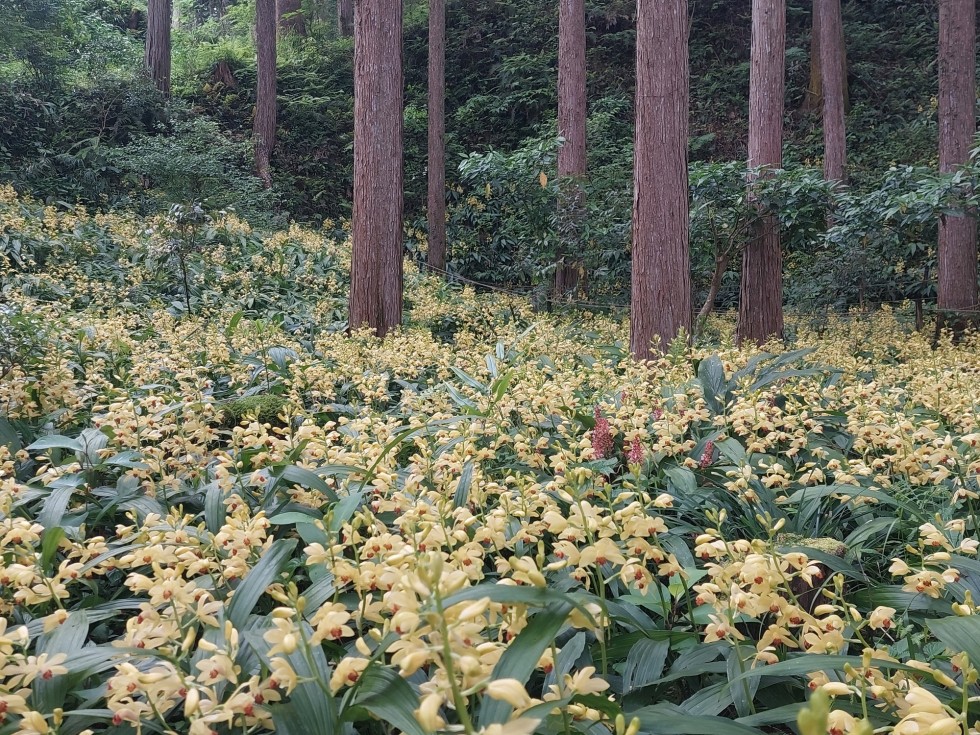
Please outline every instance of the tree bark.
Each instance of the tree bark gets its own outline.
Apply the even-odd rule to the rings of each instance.
[[[256,102],[253,127],[256,173],[267,189],[272,185],[270,161],[275,144],[277,114],[276,65],[277,17],[275,0],[256,0],[256,27],[257,81]]]
[[[821,27],[822,21],[822,15],[819,11],[820,0],[814,0],[811,23],[810,58],[810,68],[809,83],[805,93],[802,108],[803,112],[810,112],[819,109],[823,103],[823,74],[821,66],[823,62],[823,56],[821,46],[823,35]]]
[[[766,170],[781,167],[785,82],[785,56],[786,10],[785,0],[753,0],[751,68],[750,72],[748,166],[766,175]],[[773,337],[783,337],[782,290],[782,257],[778,222],[772,214],[761,211],[750,227],[749,240],[743,252],[742,273],[737,338],[739,343],[750,341],[761,344]]]
[[[976,81],[975,77],[976,31],[975,0],[939,0],[939,163],[941,172],[952,172],[967,162],[976,128]],[[939,225],[938,306],[946,326],[951,327],[957,337],[971,322],[976,324],[980,303],[977,280],[977,221],[971,212],[943,214]]]
[[[727,269],[729,262],[729,255],[727,253],[715,256],[715,266],[713,271],[708,293],[702,306],[698,313],[697,317],[699,321],[706,319],[714,308],[714,304],[722,285],[724,275]]]
[[[812,15],[810,61],[810,78],[801,109],[805,112],[811,112],[822,108],[824,91],[824,57],[822,49],[822,39],[826,37],[825,32],[821,27],[823,19],[827,15],[821,13],[818,5],[822,0],[814,0]],[[837,26],[838,37],[832,44],[839,49],[840,57],[839,62],[842,70],[842,94],[845,113],[850,111],[849,89],[847,79],[847,61],[843,27],[842,23]]]
[[[820,38],[823,103],[824,173],[826,181],[846,183],[845,86],[844,50],[840,45],[844,40],[841,10],[841,0],[814,0],[814,24],[819,26]],[[818,25],[816,18],[821,18]]]
[[[337,31],[339,36],[345,38],[351,37],[354,33],[354,27],[355,7],[354,0],[337,0]]]
[[[572,295],[578,290],[581,261],[576,255],[582,252],[582,232],[586,217],[584,183],[587,172],[587,136],[586,131],[587,109],[586,74],[586,17],[584,0],[559,0],[558,79],[558,131],[564,142],[558,153],[559,195],[558,228],[559,247],[555,273],[555,296],[560,298]]]
[[[284,34],[291,33],[301,37],[306,37],[306,31],[305,18],[302,8],[302,0],[276,0],[279,28]]]
[[[402,58],[402,0],[357,0],[354,21],[354,117],[354,158],[353,245],[349,310],[349,324],[352,329],[368,326],[380,337],[401,323],[402,308],[403,188],[403,81]]]
[[[428,96],[428,203],[427,207],[428,229],[428,265],[438,272],[445,270],[446,262],[445,127],[445,0],[429,0]]]
[[[156,88],[166,97],[170,97],[171,85],[171,29],[173,14],[172,0],[148,0],[147,19],[147,28],[144,61],[148,73]]]
[[[632,298],[630,322],[631,353],[638,359],[650,359],[653,350],[663,354],[683,329],[690,336],[692,323],[691,288],[689,257],[689,195],[687,162],[689,111],[688,0],[639,0],[637,6],[637,73],[632,253]]]

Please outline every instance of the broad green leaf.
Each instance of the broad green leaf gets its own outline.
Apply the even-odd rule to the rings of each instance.
[[[135,450],[128,450],[114,455],[103,462],[104,465],[124,467],[134,469],[148,469],[149,465],[137,459],[142,456],[141,453]]]
[[[820,671],[842,671],[846,663],[856,667],[862,666],[860,656],[809,654],[799,654],[789,659],[750,670],[734,678],[732,682],[753,677],[772,677],[803,676]],[[883,659],[875,659],[875,667],[890,670],[897,670],[914,671],[909,665]]]
[[[726,384],[724,366],[720,358],[716,355],[712,355],[700,361],[697,369],[698,379],[702,387],[706,403],[714,414],[720,414],[724,411],[726,400]]]
[[[670,648],[670,642],[666,640],[641,639],[630,649],[623,673],[623,695],[655,682],[662,674]]]
[[[73,612],[62,624],[48,633],[42,635],[37,644],[38,653],[53,656],[64,653],[67,657],[66,664],[77,657],[84,645],[89,632],[89,622],[86,614],[83,610]],[[63,674],[48,678],[37,677],[32,684],[33,693],[31,698],[32,706],[42,712],[50,712],[56,708],[65,706],[70,686],[69,675]]]
[[[362,490],[352,490],[349,493],[333,506],[332,510],[330,511],[328,529],[334,535],[338,534],[343,527],[354,515],[364,502],[364,496]]]
[[[546,674],[542,688],[542,693],[548,692],[550,685],[563,679],[566,674],[570,673],[575,663],[584,652],[586,641],[586,636],[584,632],[577,633],[562,646],[551,670]]]
[[[46,529],[53,529],[59,527],[72,497],[74,488],[70,487],[58,487],[53,490],[44,502],[41,512],[37,515],[37,522]]]
[[[756,714],[737,718],[736,722],[752,727],[762,727],[771,725],[792,724],[796,722],[798,713],[806,706],[806,702],[801,702],[768,709]]]
[[[205,493],[204,502],[204,513],[206,526],[209,532],[213,533],[217,533],[224,524],[227,514],[226,508],[224,503],[225,499],[225,493],[217,481],[209,484]]]
[[[467,460],[464,465],[458,479],[454,496],[454,507],[460,508],[467,504],[474,471],[474,465],[472,460]]]
[[[278,514],[269,518],[269,523],[273,525],[285,525],[312,524],[321,519],[316,515],[293,511]]]
[[[495,380],[491,388],[494,402],[499,402],[503,397],[516,375],[516,373],[512,368]]]
[[[558,633],[565,624],[572,605],[567,602],[561,602],[550,606],[533,616],[528,624],[504,652],[497,663],[491,675],[491,680],[512,678],[525,683],[536,667],[544,651],[553,644]],[[514,709],[505,701],[484,697],[479,712],[479,727],[506,723]]]
[[[297,544],[296,539],[280,539],[275,541],[236,589],[227,607],[226,616],[236,628],[243,628],[248,617],[264,592],[275,580],[290,557]]]
[[[268,707],[279,735],[335,735],[342,732],[336,697],[330,694],[328,685],[332,670],[322,647],[316,646],[309,649],[307,656],[301,648],[284,657],[298,676],[300,683],[285,701],[272,704]],[[268,619],[255,619],[259,623],[246,632],[246,639],[265,664],[269,664],[268,651],[271,645],[261,636],[271,626]],[[312,632],[307,624],[306,628],[307,636]]]
[[[6,446],[12,454],[20,450],[22,446],[22,441],[18,432],[7,419],[0,417],[0,446]]]
[[[97,466],[102,462],[98,453],[108,445],[108,436],[99,429],[91,428],[86,428],[79,434],[78,441],[82,449],[76,452],[76,456],[80,462],[87,466]]]
[[[359,681],[355,697],[351,703],[355,709],[352,713],[345,710],[341,712],[342,719],[347,720],[359,707],[386,723],[392,725],[406,735],[426,735],[426,731],[419,725],[415,712],[419,705],[419,697],[411,687],[397,672],[376,663],[369,666]]]
[[[626,713],[627,720],[637,716],[640,720],[641,732],[653,735],[763,735],[762,731],[726,718],[713,716],[697,716],[675,710],[669,705],[657,704]]]
[[[980,663],[980,617],[974,616],[950,616],[928,621],[927,625],[931,633],[953,653],[965,652],[971,661]]]
[[[693,495],[697,490],[697,483],[695,475],[690,469],[676,465],[664,466],[664,471],[671,483],[671,489],[683,496],[688,495]]]
[[[572,595],[552,589],[524,586],[485,583],[466,588],[446,597],[442,604],[447,608],[460,603],[488,598],[493,602],[501,604],[522,604],[539,607],[555,604],[567,603],[585,615],[589,620],[593,620],[593,616],[581,601],[579,595]]]
[[[61,540],[66,536],[63,527],[57,526],[56,527],[45,529],[42,535],[42,540],[40,564],[41,568],[49,573],[51,563],[58,548]]]
[[[84,447],[78,440],[59,435],[49,435],[38,439],[31,444],[26,448],[28,451],[37,452],[55,448],[78,452],[84,451]]]
[[[287,465],[272,479],[270,489],[278,486],[280,482],[285,482],[316,490],[320,492],[333,502],[337,502],[338,498],[333,489],[318,475],[312,471],[296,465]]]

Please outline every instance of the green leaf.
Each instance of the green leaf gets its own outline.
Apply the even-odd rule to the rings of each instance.
[[[243,628],[251,612],[265,591],[275,580],[290,557],[297,544],[297,539],[280,539],[275,541],[236,589],[227,607],[226,616],[236,628]]]
[[[346,721],[352,720],[358,708],[362,708],[375,717],[392,725],[406,735],[426,735],[426,731],[419,725],[415,713],[419,706],[419,698],[408,683],[395,671],[374,663],[363,673],[358,685],[356,695],[351,703],[352,711],[344,710],[341,714],[342,719]]]
[[[627,720],[633,717],[640,718],[641,732],[659,735],[763,735],[761,730],[722,717],[712,716],[698,716],[685,713],[665,704],[657,704],[626,713]]]
[[[141,453],[135,450],[128,450],[117,454],[105,460],[103,464],[110,466],[116,466],[134,469],[148,469],[149,465],[137,459],[142,456]]]
[[[43,570],[49,573],[51,563],[58,548],[61,540],[65,537],[65,532],[63,528],[59,526],[53,528],[45,529],[42,535],[42,539],[40,565]]]
[[[38,452],[50,449],[62,449],[77,452],[81,452],[85,449],[79,441],[71,438],[59,435],[49,435],[38,439],[26,448],[29,451]]]
[[[487,386],[469,375],[466,372],[455,366],[450,366],[450,368],[455,375],[466,385],[480,393],[487,394],[489,391]]]
[[[512,678],[525,683],[537,665],[544,651],[553,644],[558,633],[565,624],[572,605],[566,601],[548,607],[534,616],[518,636],[505,651],[494,668],[491,679]],[[479,713],[479,727],[506,723],[514,708],[507,702],[486,697],[483,701]]]
[[[454,508],[460,508],[467,504],[474,471],[474,465],[472,460],[467,460],[464,465],[457,483],[454,498]]]
[[[928,621],[927,625],[931,633],[953,653],[966,652],[971,662],[980,662],[980,617],[972,616],[948,616],[943,618]]]
[[[542,693],[549,692],[549,687],[557,681],[562,680],[566,674],[570,673],[575,663],[580,657],[585,649],[586,637],[585,632],[580,632],[575,635],[562,646],[554,663],[552,670],[546,674],[542,687]]]
[[[516,375],[515,370],[511,369],[496,379],[491,388],[494,402],[499,402],[506,392]]]
[[[297,675],[300,682],[285,701],[274,703],[269,706],[276,732],[282,735],[334,735],[342,732],[336,700],[326,687],[332,672],[322,646],[313,646],[306,651],[299,649],[284,657]],[[265,664],[269,665],[268,651],[271,646],[261,635],[272,626],[268,618],[256,618],[254,626],[246,634],[246,639]],[[313,631],[305,623],[307,637]]]
[[[676,465],[664,466],[664,472],[670,481],[673,490],[681,496],[687,496],[694,495],[697,490],[697,484],[696,477],[690,469]]]
[[[226,508],[224,504],[225,496],[224,491],[217,482],[213,482],[208,487],[205,493],[204,504],[205,525],[210,533],[217,533],[224,524],[227,514]]]
[[[270,525],[283,525],[312,524],[321,519],[316,515],[295,511],[278,514],[269,518]]]
[[[700,361],[697,369],[698,379],[702,387],[706,403],[713,413],[720,414],[724,411],[726,400],[726,386],[724,366],[718,355],[712,355]]]
[[[88,636],[89,624],[85,610],[72,612],[66,621],[52,631],[41,636],[37,645],[38,654],[46,653],[50,656],[62,653],[67,655],[66,666],[82,649]],[[32,706],[43,712],[50,712],[56,708],[65,706],[70,684],[68,675],[61,674],[47,679],[38,676],[32,683]]]
[[[21,437],[12,424],[4,418],[0,416],[0,446],[6,446],[12,454],[20,450],[22,446]]]
[[[316,490],[320,492],[333,502],[337,502],[338,498],[334,490],[318,475],[312,471],[296,465],[287,465],[276,475],[271,484],[270,489],[278,486],[280,482],[285,482]]]
[[[98,453],[108,445],[108,436],[98,429],[92,428],[86,428],[79,434],[78,441],[82,449],[76,452],[76,456],[78,460],[88,466],[97,466],[102,462]]]
[[[798,654],[792,658],[748,671],[733,678],[731,683],[753,677],[774,677],[803,676],[819,671],[842,671],[846,663],[856,667],[861,667],[861,656],[810,654]],[[901,663],[882,659],[875,659],[875,666],[886,670],[893,669],[897,670],[914,671],[912,667]]]
[[[364,496],[360,490],[351,490],[348,495],[335,504],[329,515],[329,523],[328,528],[331,533],[337,535],[345,524],[351,519],[357,510],[364,503]]]
[[[555,604],[568,603],[593,622],[593,616],[580,600],[581,595],[572,595],[552,589],[524,586],[484,583],[471,587],[465,588],[443,599],[444,608],[448,608],[456,604],[488,598],[493,602],[501,604],[521,604],[539,607]]]
[[[46,529],[53,529],[60,526],[74,491],[74,487],[58,487],[53,489],[48,497],[45,501],[42,509],[37,518],[37,522]]]
[[[662,675],[671,643],[667,640],[653,640],[644,638],[640,640],[631,648],[627,658],[623,674],[623,694],[628,694],[633,691],[653,683]]]
[[[225,338],[230,338],[236,330],[238,325],[244,316],[244,312],[240,310],[231,317],[225,330],[224,331]]]

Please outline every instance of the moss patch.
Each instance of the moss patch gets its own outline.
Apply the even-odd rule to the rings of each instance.
[[[776,537],[776,543],[782,546],[786,546],[808,548],[838,557],[843,557],[847,551],[847,546],[837,539],[828,537],[810,538],[796,534],[782,534]]]
[[[250,396],[228,400],[224,403],[222,413],[223,424],[230,426],[236,426],[244,419],[255,419],[264,424],[283,425],[279,416],[286,404],[286,400],[280,396],[267,394]]]

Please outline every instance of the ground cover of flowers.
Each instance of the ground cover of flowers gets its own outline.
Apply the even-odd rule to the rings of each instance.
[[[164,732],[217,733],[616,733],[951,733],[980,732],[980,587],[976,532],[980,457],[980,340],[931,345],[893,313],[793,325],[794,345],[764,352],[732,348],[728,324],[714,324],[716,340],[641,366],[628,359],[619,315],[536,315],[519,301],[450,288],[407,267],[408,324],[385,342],[340,330],[349,250],[342,237],[295,228],[264,239],[231,216],[208,221],[201,246],[179,253],[163,222],[45,209],[3,190],[0,197],[0,243],[4,257],[0,404],[0,733]]]

